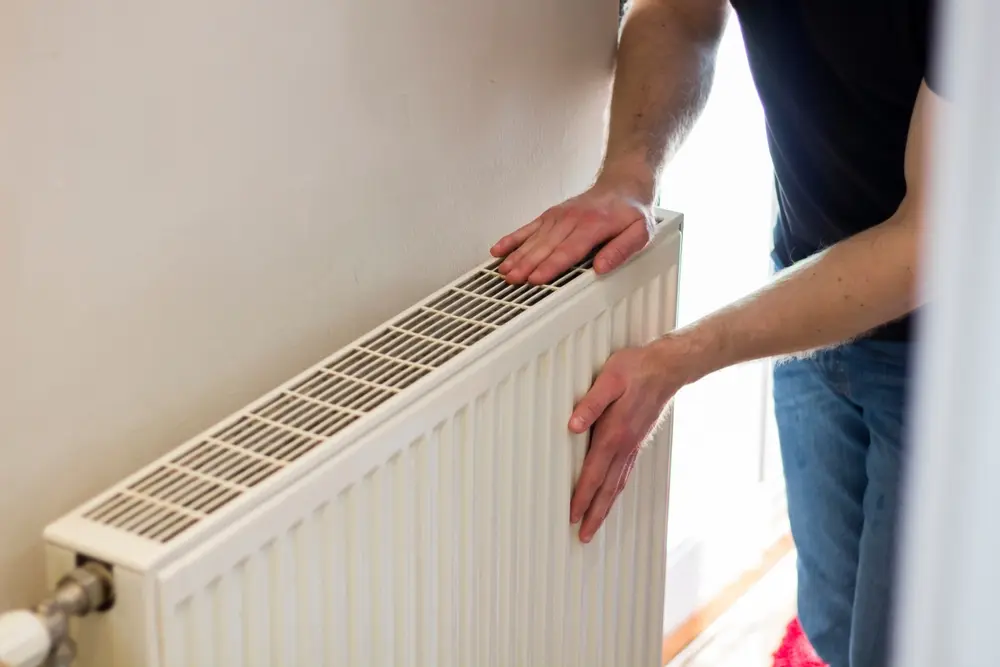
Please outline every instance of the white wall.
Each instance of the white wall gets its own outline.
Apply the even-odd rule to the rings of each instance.
[[[481,261],[494,238],[587,183],[597,165],[616,28],[616,3],[603,0],[181,0],[4,1],[0,6],[0,488],[0,608],[30,603],[41,592],[40,531],[49,520]]]

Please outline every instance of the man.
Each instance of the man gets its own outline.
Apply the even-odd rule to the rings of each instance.
[[[938,100],[930,67],[931,0],[731,0],[741,24],[754,78],[764,107],[779,200],[773,257],[780,271],[769,285],[740,301],[643,348],[614,353],[571,416],[569,426],[575,433],[592,429],[591,446],[571,502],[570,516],[585,543],[592,538],[623,486],[640,447],[677,389],[725,366],[759,358],[785,357],[775,370],[774,392],[793,534],[799,557],[799,611],[802,625],[821,658],[834,667],[885,666],[891,619],[890,609],[911,328],[909,313],[919,305],[915,280],[924,210],[927,120]],[[658,174],[684,137],[706,100],[729,4],[724,0],[634,0],[625,18],[619,48],[606,154],[595,185],[499,241],[492,250],[509,282],[545,283],[603,243],[593,265],[599,274],[614,270],[648,243]]]

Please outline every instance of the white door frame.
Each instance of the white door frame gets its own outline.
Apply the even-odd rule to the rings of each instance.
[[[897,603],[899,618],[894,664],[904,667],[992,667],[1000,664],[997,601],[1000,596],[1000,423],[1000,79],[996,76],[1000,55],[1000,4],[995,0],[955,0],[943,3],[943,69],[950,107],[938,122],[932,165],[934,182],[926,256],[929,265],[924,283],[929,305],[919,343],[917,397],[911,425],[914,437],[903,531],[902,570]]]

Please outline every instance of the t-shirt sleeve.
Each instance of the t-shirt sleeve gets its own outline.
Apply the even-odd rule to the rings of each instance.
[[[928,64],[925,71],[924,80],[928,88],[939,97],[944,97],[944,93],[939,74],[940,65],[935,61],[928,62]]]
[[[940,6],[940,0],[928,0],[928,12],[926,30],[926,54],[924,70],[924,80],[929,89],[937,95],[943,97],[945,96],[942,73],[943,65],[941,61],[941,51],[939,47],[941,40],[941,34],[940,21],[941,17]]]

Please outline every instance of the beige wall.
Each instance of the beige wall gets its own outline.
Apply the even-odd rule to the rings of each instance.
[[[597,165],[615,32],[616,3],[608,0],[175,0],[167,3],[148,0],[5,0],[0,6],[0,537],[0,608],[29,603],[41,592],[40,531],[48,521],[483,259],[493,238],[586,183]]]

